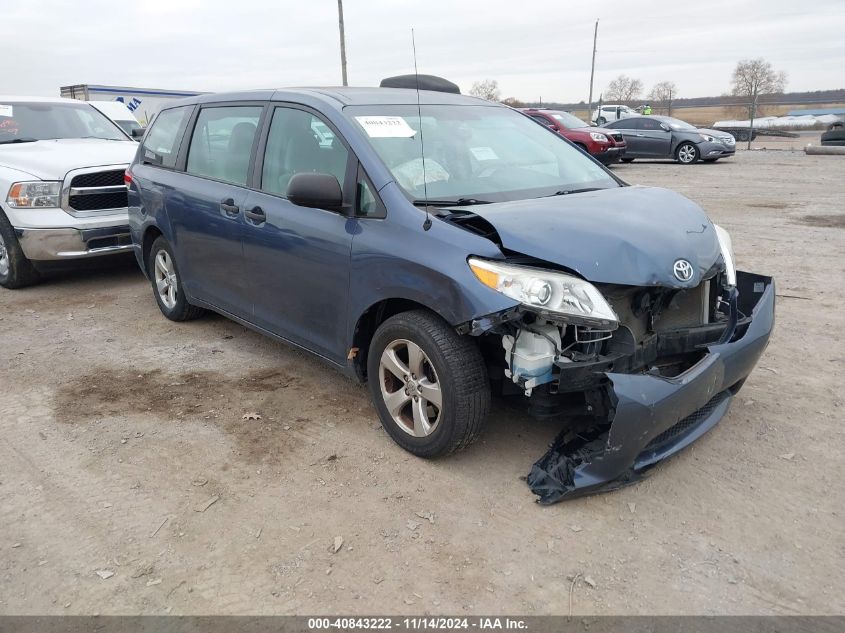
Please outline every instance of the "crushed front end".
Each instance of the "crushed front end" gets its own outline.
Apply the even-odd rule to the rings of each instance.
[[[520,393],[528,398],[530,414],[543,418],[565,419],[567,424],[546,453],[534,465],[526,480],[542,505],[635,482],[647,469],[698,439],[725,415],[732,399],[763,353],[773,328],[775,295],[773,278],[737,271],[735,285],[726,283],[724,271],[715,270],[694,288],[642,287],[596,284],[620,319],[614,329],[575,325],[554,315],[520,308],[469,325],[473,334],[484,334],[488,360],[500,363],[490,376],[500,376],[501,394]]]

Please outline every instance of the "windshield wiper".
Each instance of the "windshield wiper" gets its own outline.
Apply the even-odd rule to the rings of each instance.
[[[20,143],[37,142],[39,139],[28,137],[14,138],[16,139],[6,140],[0,141],[0,144],[11,144]]]
[[[584,188],[576,189],[560,190],[545,197],[550,197],[563,195],[567,195],[581,193],[602,190],[605,188],[597,187],[593,187],[591,188]]]
[[[421,199],[413,200],[412,203],[417,206],[467,206],[483,204],[491,204],[491,201],[475,199],[476,198],[459,198],[455,200],[430,200]]]

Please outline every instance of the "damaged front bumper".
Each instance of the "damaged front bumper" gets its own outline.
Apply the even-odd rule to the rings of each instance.
[[[754,367],[768,343],[774,324],[775,286],[772,278],[738,271],[736,301],[732,302],[731,329],[718,343],[706,345],[704,357],[684,372],[674,377],[666,377],[649,373],[605,373],[610,404],[609,422],[565,442],[561,434],[542,458],[535,463],[526,480],[541,504],[551,504],[564,499],[617,488],[640,479],[649,468],[692,443],[718,423],[727,412],[732,399]]]

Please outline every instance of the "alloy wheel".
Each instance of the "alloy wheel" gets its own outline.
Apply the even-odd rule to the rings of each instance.
[[[678,157],[679,161],[685,164],[688,164],[694,161],[696,157],[696,150],[694,146],[690,144],[685,144],[680,147],[678,151]]]
[[[156,289],[163,305],[169,310],[175,309],[177,298],[178,282],[172,258],[165,250],[159,250],[155,257],[154,268],[154,274]]]
[[[379,380],[382,396],[387,409],[397,426],[410,435],[417,437],[427,437],[435,431],[442,416],[442,393],[437,374],[431,361],[419,345],[404,339],[398,339],[389,344],[382,354],[379,367]]]

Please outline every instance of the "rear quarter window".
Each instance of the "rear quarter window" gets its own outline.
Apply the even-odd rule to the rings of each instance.
[[[142,159],[145,164],[151,164],[171,168],[175,167],[180,143],[192,111],[193,106],[183,106],[161,111],[154,121],[143,142]]]

